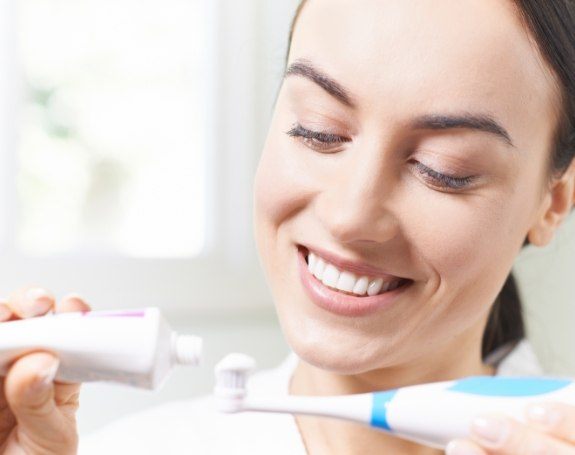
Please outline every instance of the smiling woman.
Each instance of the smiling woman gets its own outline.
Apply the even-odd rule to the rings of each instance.
[[[498,364],[491,361],[510,351],[525,335],[516,286],[510,270],[523,244],[547,245],[573,205],[574,188],[574,80],[573,3],[503,2],[494,1],[390,2],[365,1],[358,4],[312,0],[301,3],[294,22],[286,72],[256,177],[255,196],[257,241],[285,335],[300,360],[291,378],[290,393],[308,395],[355,393],[475,374],[498,374]],[[421,449],[349,425],[297,417],[300,432],[310,453],[367,453],[377,451],[395,453],[425,453]],[[366,265],[392,277],[409,279],[409,284],[393,289],[380,287],[376,295],[349,295],[349,283],[359,279],[348,264]],[[302,250],[313,259],[302,261]]]
[[[253,185],[254,231],[260,259],[286,339],[294,352],[280,368],[254,376],[247,390],[262,394],[337,395],[370,392],[476,375],[498,375],[542,372],[525,339],[517,290],[510,271],[526,241],[537,248],[549,244],[572,209],[575,193],[575,5],[572,0],[418,0],[304,0],[298,9],[290,35],[286,68]],[[300,417],[245,414],[223,416],[215,414],[209,399],[172,404],[124,419],[81,442],[82,453],[123,453],[368,454],[375,453],[439,455],[441,451],[348,422]],[[477,416],[470,429],[471,440],[452,441],[446,449],[449,454],[575,454],[575,408],[545,404],[532,409],[523,425],[500,416]]]

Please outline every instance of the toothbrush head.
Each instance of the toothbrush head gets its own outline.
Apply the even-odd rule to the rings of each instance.
[[[244,410],[244,399],[247,393],[246,387],[249,374],[255,369],[255,363],[254,359],[244,354],[237,353],[233,353],[228,355],[217,364],[215,368],[216,384],[214,390],[217,408],[222,412],[230,413],[239,412]]]

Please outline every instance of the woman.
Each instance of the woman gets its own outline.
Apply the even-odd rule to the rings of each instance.
[[[296,354],[281,369],[254,377],[251,388],[305,395],[358,393],[479,374],[501,374],[511,358],[518,359],[520,344],[500,363],[494,360],[523,336],[523,327],[513,280],[508,273],[523,244],[547,245],[573,206],[575,191],[575,3],[571,0],[387,0],[307,0],[299,7],[292,32],[286,72],[256,176],[254,190],[255,230],[259,252],[286,337]],[[432,454],[441,452],[346,422],[323,419],[252,415],[218,416],[204,400],[164,406],[113,425],[81,448],[99,453],[223,453],[371,453]],[[56,403],[52,400],[50,374],[45,375],[44,399],[25,399],[24,386],[36,369],[33,355],[21,359],[11,370],[4,390],[16,420],[5,417],[9,448],[4,453],[74,453],[75,439],[73,412],[77,390],[55,385]],[[548,404],[530,409],[531,423],[523,426],[500,416],[480,416],[474,422],[469,440],[453,441],[446,451],[451,454],[575,454],[575,408]],[[23,317],[20,300],[11,299],[12,317]]]

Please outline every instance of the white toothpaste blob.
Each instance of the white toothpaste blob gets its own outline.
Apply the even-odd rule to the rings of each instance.
[[[5,375],[8,367],[14,360],[25,354],[36,351],[51,351],[60,359],[60,366],[55,379],[68,382],[112,381],[142,388],[155,389],[161,386],[174,366],[178,364],[196,366],[201,362],[202,342],[200,337],[178,334],[169,327],[157,308],[147,308],[134,310],[81,312],[50,314],[45,316],[0,323],[0,375]]]

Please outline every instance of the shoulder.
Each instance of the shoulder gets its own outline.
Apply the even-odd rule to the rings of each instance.
[[[79,455],[87,455],[107,453],[170,454],[183,453],[213,454],[230,453],[251,455],[273,453],[291,455],[303,454],[299,433],[291,415],[251,413],[223,414],[217,411],[212,397],[208,396],[190,400],[168,403],[121,419],[86,437],[80,439]],[[248,383],[248,388],[262,390],[266,392],[282,393],[291,375],[289,359],[280,367],[255,374]]]

